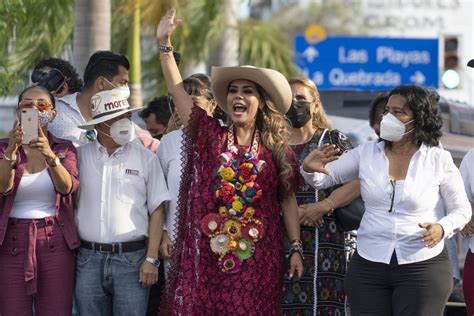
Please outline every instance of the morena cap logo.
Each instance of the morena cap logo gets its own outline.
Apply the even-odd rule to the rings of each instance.
[[[97,95],[92,96],[91,101],[92,109],[91,107],[92,112],[96,112],[102,100],[101,96],[96,94]]]

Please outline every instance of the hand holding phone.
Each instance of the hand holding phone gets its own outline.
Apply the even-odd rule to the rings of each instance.
[[[35,108],[24,108],[20,110],[21,126],[23,130],[22,144],[29,144],[31,140],[38,138],[38,110]]]

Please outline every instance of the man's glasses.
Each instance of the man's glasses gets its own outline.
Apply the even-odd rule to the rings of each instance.
[[[43,111],[53,108],[53,105],[49,102],[45,100],[23,100],[19,102],[18,107],[19,108],[27,108],[36,107],[38,110]]]

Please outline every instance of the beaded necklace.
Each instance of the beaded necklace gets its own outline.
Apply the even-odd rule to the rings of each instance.
[[[218,269],[224,273],[235,273],[240,271],[244,260],[251,258],[255,249],[255,244],[263,237],[263,224],[255,215],[255,208],[258,201],[262,196],[262,190],[256,181],[259,173],[265,165],[265,161],[258,159],[258,148],[260,140],[259,132],[255,129],[250,150],[246,151],[236,147],[235,142],[233,124],[228,129],[227,149],[219,157],[221,165],[216,171],[217,182],[214,197],[217,213],[210,213],[203,217],[201,224],[202,232],[209,237],[211,250],[218,255]]]

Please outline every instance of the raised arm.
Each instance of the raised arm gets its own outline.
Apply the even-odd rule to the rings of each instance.
[[[182,78],[175,60],[172,53],[172,48],[171,37],[178,25],[180,25],[183,21],[175,19],[176,12],[175,9],[170,9],[161,19],[157,29],[157,39],[160,46],[160,60],[163,73],[166,82],[167,88],[172,97],[178,113],[183,124],[187,127],[193,105],[193,101],[191,97],[184,89],[182,82]]]
[[[339,157],[337,156],[338,150],[334,145],[323,145],[313,151],[304,159],[301,171],[303,177],[307,183],[317,189],[326,188],[339,184],[345,183],[354,180],[358,179],[359,157],[359,148],[353,149],[345,153]]]
[[[70,194],[74,187],[73,176],[77,176],[77,174],[73,175],[69,173],[65,166],[60,163],[55,163],[55,158],[58,158],[51,148],[47,137],[44,132],[42,128],[38,128],[38,133],[39,137],[31,141],[29,145],[31,149],[35,149],[39,151],[44,157],[46,160],[47,165],[48,163],[53,184],[57,192],[63,195],[67,195]],[[68,151],[68,156],[66,157],[70,162],[71,166],[74,166],[74,173],[77,173],[76,160],[76,153],[74,147],[73,149]],[[77,188],[77,182],[76,185]]]
[[[16,161],[16,156],[19,145],[20,146],[23,135],[23,130],[16,120],[13,127],[9,134],[9,142],[7,148],[0,148],[0,193],[5,193],[10,191],[13,187],[15,172],[14,168]]]

